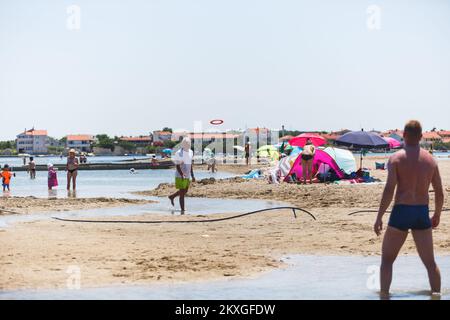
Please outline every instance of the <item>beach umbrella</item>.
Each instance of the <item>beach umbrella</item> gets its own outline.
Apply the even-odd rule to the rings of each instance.
[[[363,152],[367,150],[378,149],[386,149],[390,145],[383,138],[376,134],[371,132],[367,132],[363,130],[359,131],[355,131],[347,133],[343,135],[336,140],[336,144],[346,146],[351,148],[360,150],[361,152],[360,166],[362,169],[363,157]]]
[[[166,154],[171,154],[172,153],[172,149],[166,148],[167,149],[163,149],[162,152]]]
[[[402,147],[402,143],[395,139],[390,137],[383,137],[384,140],[389,144],[389,148],[391,149],[395,149],[400,148]]]
[[[258,157],[266,157],[271,158],[273,159],[278,158],[279,155],[278,148],[272,145],[267,145],[260,147],[257,151]]]
[[[311,133],[304,133],[297,136],[290,140],[289,139],[289,144],[292,146],[296,146],[303,147],[305,146],[308,140],[310,140],[314,146],[321,146],[325,144],[326,144],[326,139],[319,135]]]

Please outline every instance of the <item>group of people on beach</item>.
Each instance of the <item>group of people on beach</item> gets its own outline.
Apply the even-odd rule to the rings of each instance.
[[[430,152],[420,147],[420,142],[422,138],[422,127],[419,121],[411,120],[404,127],[404,148],[390,157],[388,164],[388,175],[377,216],[373,228],[376,235],[380,237],[383,227],[383,217],[394,199],[394,205],[384,235],[382,246],[382,253],[380,275],[380,293],[382,297],[388,297],[391,285],[393,264],[410,231],[411,231],[418,253],[427,270],[432,294],[441,292],[441,280],[440,271],[435,261],[433,243],[432,230],[439,226],[444,200],[444,191],[439,170],[437,163]],[[192,165],[193,152],[189,138],[184,138],[181,144],[181,149],[175,153],[173,158],[176,165],[175,178],[175,186],[177,191],[169,196],[170,201],[174,206],[174,198],[179,197],[181,212],[185,211],[185,197],[191,181],[195,181]],[[312,165],[315,153],[315,149],[312,143],[308,141],[301,154],[304,184],[308,180],[312,184]],[[429,197],[429,190],[431,184],[433,188],[435,197],[434,213],[430,218]],[[248,143],[245,149],[247,161],[250,155]]]
[[[67,176],[67,190],[70,191],[72,185],[72,190],[75,191],[76,189],[76,183],[79,163],[79,160],[76,156],[76,152],[74,149],[70,149],[68,154],[66,166]],[[15,177],[15,173],[12,173],[9,165],[5,164],[0,174],[0,177],[2,180],[3,191],[10,191],[10,186],[11,178]],[[57,169],[52,163],[47,163],[47,172],[48,190],[52,190],[54,187],[58,186]],[[31,180],[36,179],[36,162],[34,161],[34,157],[31,156],[27,165],[27,171]]]

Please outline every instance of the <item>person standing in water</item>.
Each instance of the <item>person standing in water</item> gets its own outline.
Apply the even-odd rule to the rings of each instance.
[[[69,155],[67,159],[66,169],[67,173],[67,190],[70,191],[71,181],[72,181],[73,192],[74,191],[76,190],[76,182],[79,163],[78,159],[76,157],[76,152],[73,148],[69,150]]]
[[[11,173],[10,168],[8,164],[5,164],[2,171],[0,173],[0,178],[2,179],[2,183],[3,191],[10,191],[10,182],[12,177],[15,177],[15,173]]]
[[[29,158],[28,171],[30,175],[30,179],[35,179],[36,177],[36,164],[34,160],[34,157],[31,157]]]
[[[392,279],[392,268],[395,260],[408,235],[410,229],[418,252],[418,253],[427,270],[432,293],[440,293],[441,287],[440,271],[435,261],[433,246],[432,229],[437,228],[439,224],[444,201],[444,195],[441,178],[437,164],[431,155],[419,145],[422,138],[422,127],[419,121],[412,120],[407,123],[404,130],[404,149],[391,156],[388,163],[388,175],[379,210],[373,229],[378,237],[381,233],[383,225],[382,218],[394,197],[395,192],[394,206],[385,233],[382,245],[382,254],[380,274],[380,297],[389,297],[389,292]],[[429,185],[433,186],[435,198],[435,210],[431,220],[429,214]]]
[[[185,211],[185,195],[187,194],[190,183],[190,176],[195,183],[195,180],[192,163],[193,156],[193,152],[191,149],[191,141],[187,136],[181,141],[181,148],[174,154],[173,159],[176,166],[175,177],[175,184],[177,191],[168,197],[171,202],[172,206],[174,206],[174,199],[179,195],[179,201],[182,215]]]
[[[57,173],[57,172],[54,167],[53,164],[49,163],[47,166],[48,170],[48,190],[52,190],[52,188],[58,186]]]
[[[302,175],[303,173],[303,183],[306,184],[307,178],[310,182],[310,184],[312,184],[313,172],[313,162],[315,154],[315,148],[310,139],[308,139],[301,153]]]

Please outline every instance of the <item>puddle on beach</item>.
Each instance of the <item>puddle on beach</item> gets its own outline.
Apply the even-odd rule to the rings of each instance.
[[[77,290],[31,290],[0,292],[0,299],[276,299],[379,299],[375,285],[378,281],[377,271],[381,257],[341,256],[313,256],[295,255],[281,259],[287,263],[288,267],[272,271],[252,278],[173,284],[160,284],[144,286],[117,286],[97,288],[89,288]],[[401,256],[395,264],[392,288],[392,299],[430,299],[428,292],[429,287],[426,271],[417,256]],[[450,299],[450,278],[446,277],[450,272],[450,256],[443,256],[437,258],[443,276],[442,283],[443,292],[441,299],[446,300]]]
[[[0,216],[0,228],[4,228],[19,222],[28,222],[49,219],[53,217],[72,219],[86,219],[104,217],[131,216],[142,215],[151,213],[180,215],[178,202],[174,208],[167,198],[149,197],[138,197],[157,201],[156,203],[152,203],[141,205],[131,205],[118,207],[81,210],[75,210],[56,212],[46,212],[23,215],[10,215]],[[184,215],[204,215],[222,213],[243,213],[263,209],[284,206],[287,204],[281,202],[260,200],[232,199],[189,198],[187,197],[186,202],[187,209]]]

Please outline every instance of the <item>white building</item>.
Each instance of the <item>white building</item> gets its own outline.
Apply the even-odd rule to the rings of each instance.
[[[92,145],[95,140],[94,136],[90,135],[82,134],[78,134],[76,135],[68,135],[66,138],[66,147],[69,149],[74,149],[79,152],[92,152]]]
[[[48,152],[48,137],[47,130],[36,130],[34,129],[26,130],[18,135],[17,136],[16,145],[16,149],[18,153],[38,154],[44,154]]]

